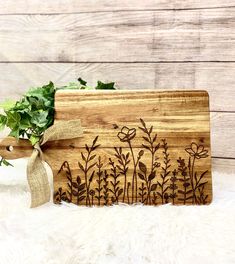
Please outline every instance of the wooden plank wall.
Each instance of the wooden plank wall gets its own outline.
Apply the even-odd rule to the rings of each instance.
[[[204,89],[209,92],[210,98],[212,141],[212,152],[214,169],[231,172],[235,172],[235,0],[153,0],[143,1],[129,0],[98,0],[85,1],[77,0],[50,0],[46,1],[32,0],[6,0],[0,2],[0,101],[7,97],[16,98],[30,87],[44,84],[51,80],[60,86],[81,76],[92,84],[97,80],[115,81],[121,89]]]

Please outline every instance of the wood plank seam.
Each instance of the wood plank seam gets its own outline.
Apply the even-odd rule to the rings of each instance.
[[[104,13],[108,13],[113,12],[111,13],[126,12],[141,12],[164,11],[186,11],[203,10],[224,9],[235,8],[235,5],[230,5],[226,6],[214,6],[212,7],[208,6],[202,7],[182,8],[176,8],[178,7],[172,8],[155,8],[131,9],[121,9],[121,8],[117,10],[104,10],[94,11],[66,12],[26,12],[4,13],[0,13],[0,16],[5,15],[11,16],[12,15],[23,15],[21,16],[28,15],[61,15],[68,14],[66,15],[81,14],[87,14]]]

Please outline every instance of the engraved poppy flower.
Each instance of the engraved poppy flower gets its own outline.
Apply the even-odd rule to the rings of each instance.
[[[117,134],[119,135],[117,135],[121,142],[127,142],[132,140],[136,135],[136,129],[134,128],[131,129],[125,126],[120,130],[122,131]]]
[[[186,148],[185,151],[191,156],[196,158],[197,159],[205,158],[208,157],[208,150],[206,150],[205,151],[204,146],[200,145],[197,145],[197,144],[193,142],[190,147],[191,148]]]

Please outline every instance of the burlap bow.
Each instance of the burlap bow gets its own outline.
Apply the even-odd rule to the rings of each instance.
[[[83,132],[81,125],[80,120],[72,120],[68,121],[57,121],[56,123],[46,130],[42,138],[39,143],[35,144],[33,152],[29,160],[27,167],[27,178],[31,193],[31,208],[39,206],[45,203],[50,201],[50,193],[51,193],[47,174],[46,170],[43,164],[43,154],[41,148],[46,142],[51,141],[76,138],[82,136]]]

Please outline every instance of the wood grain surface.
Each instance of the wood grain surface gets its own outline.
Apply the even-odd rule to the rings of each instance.
[[[31,1],[25,0],[18,0],[17,3],[13,0],[6,0],[0,2],[0,9],[2,14],[13,14],[17,13],[28,14],[33,14],[37,13],[44,14],[72,13],[89,12],[95,12],[108,11],[112,12],[125,10],[129,11],[134,10],[144,10],[173,9],[196,9],[215,8],[228,7],[235,6],[235,1],[233,0],[192,0],[150,0],[146,1],[138,0],[127,0],[129,1],[121,0],[117,1],[113,0],[96,0],[88,1],[66,0],[59,0],[55,1],[51,0],[46,1],[32,0]]]
[[[51,142],[44,147],[44,155],[53,170],[54,180],[54,200],[57,204],[64,200],[80,205],[108,205],[122,202],[131,204],[139,202],[156,205],[171,202],[175,204],[208,204],[212,198],[210,143],[209,107],[208,94],[202,91],[177,91],[173,92],[159,91],[74,91],[58,91],[56,95],[55,106],[56,112],[55,121],[68,120],[80,118],[84,131],[84,136],[80,139]]]
[[[0,40],[1,46],[0,61],[11,61],[25,62],[30,61],[51,61],[56,62],[60,61],[107,62],[169,62],[176,61],[180,62],[191,61],[235,61],[235,45],[233,40],[235,33],[235,8],[224,9],[192,10],[120,12],[109,13],[63,14],[45,16],[41,15],[11,15],[0,15]],[[24,39],[24,45],[21,44]]]

